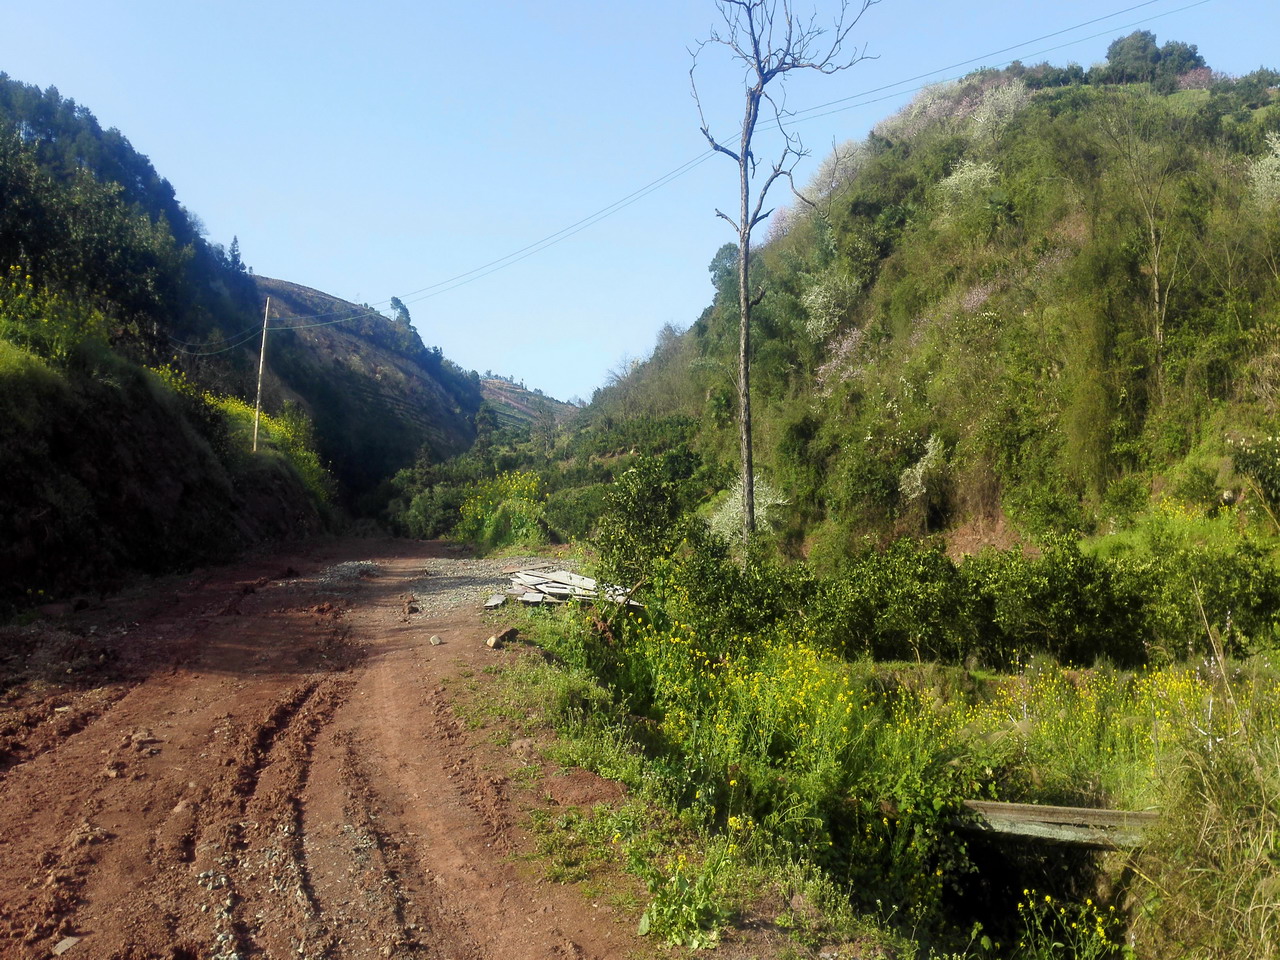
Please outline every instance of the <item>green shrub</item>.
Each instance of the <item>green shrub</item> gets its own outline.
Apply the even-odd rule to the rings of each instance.
[[[592,534],[605,511],[605,505],[610,487],[606,484],[591,484],[587,486],[568,488],[556,491],[548,496],[545,507],[546,518],[550,528],[564,539],[582,539]]]
[[[603,577],[612,582],[629,586],[645,580],[650,574],[653,563],[670,552],[678,541],[684,500],[677,482],[668,475],[661,458],[641,457],[617,479],[605,499],[605,512],[601,519],[595,543],[600,553],[600,570]]]
[[[16,266],[10,266],[6,276],[0,279],[0,337],[23,347],[38,355],[56,362],[65,362],[78,347],[87,340],[106,342],[110,333],[110,324],[103,314],[80,299],[73,300],[34,286],[31,277]]]
[[[474,487],[461,506],[461,519],[455,529],[455,535],[485,550],[517,545],[530,546],[546,542],[547,536],[544,515],[544,496],[541,491],[541,482],[536,473],[511,471],[479,483]]]
[[[1143,630],[1162,659],[1193,658],[1208,649],[1210,630],[1218,634],[1229,655],[1274,649],[1280,630],[1280,573],[1269,550],[1241,524],[1242,517],[1234,510],[1210,511],[1165,499],[1126,532],[1099,540],[1092,548],[1098,556],[1108,558],[1120,578],[1128,580],[1143,618]]]
[[[457,526],[462,507],[467,497],[467,488],[440,483],[429,486],[415,494],[406,506],[394,513],[394,524],[410,537],[428,539],[444,536]]]
[[[1270,435],[1227,440],[1236,470],[1252,480],[1259,492],[1273,508],[1280,506],[1280,437]]]
[[[1031,557],[1018,550],[1004,551],[988,550],[968,559],[960,569],[977,602],[989,615],[982,643],[983,660],[993,665],[1008,665],[1034,653],[1047,653],[1065,662],[1088,666],[1101,657],[1129,666],[1143,662],[1149,632],[1143,620],[1143,584],[1101,558],[1084,554],[1074,540],[1057,538],[1048,541],[1041,556]]]
[[[1107,487],[1102,506],[1102,515],[1118,527],[1130,526],[1149,504],[1149,487],[1145,477],[1139,474],[1131,474],[1113,482]]]
[[[833,646],[848,656],[871,655],[878,659],[938,659],[947,662],[960,662],[971,652],[978,637],[974,606],[965,580],[937,542],[900,538],[882,552],[867,545],[822,589],[813,610]]]

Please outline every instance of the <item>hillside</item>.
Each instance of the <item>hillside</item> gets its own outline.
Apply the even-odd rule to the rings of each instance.
[[[1280,349],[1280,73],[1264,69],[1237,79],[1216,74],[1189,45],[1139,32],[1112,43],[1107,62],[1094,68],[1013,65],[926,89],[863,139],[840,144],[801,191],[814,203],[776,211],[753,253],[752,384],[757,480],[765,505],[764,542],[830,570],[865,547],[905,536],[942,536],[953,556],[1061,536],[1121,531],[1164,501],[1211,511],[1226,498],[1265,520],[1263,496],[1279,493],[1265,438],[1280,434],[1276,356]],[[582,536],[596,528],[610,485],[643,455],[664,457],[671,480],[690,484],[683,495],[724,530],[738,467],[736,377],[738,316],[734,245],[726,244],[709,263],[716,299],[684,330],[664,328],[650,357],[599,391],[552,445],[514,434],[486,455],[487,470],[536,470],[557,536]],[[439,472],[426,482],[439,502],[450,480]]]
[[[332,467],[350,503],[356,504],[396,471],[412,463],[422,448],[440,460],[464,452],[475,438],[474,418],[482,400],[478,378],[461,370],[435,349],[426,348],[408,320],[389,319],[369,309],[287,281],[254,277],[259,294],[272,297],[272,329],[268,349],[269,377],[263,390],[268,409],[278,409],[288,400],[300,403],[313,422],[320,454]],[[243,349],[256,356],[257,342],[251,342]],[[290,317],[320,318],[318,322]]]
[[[174,189],[117,129],[104,130],[84,105],[0,75],[0,432],[4,454],[0,463],[0,608],[117,584],[138,573],[160,573],[232,554],[255,543],[317,531],[346,513],[378,510],[387,478],[423,454],[438,460],[464,451],[474,439],[474,417],[482,401],[477,380],[422,343],[401,303],[391,318],[295,284],[253,276],[234,239],[229,248],[205,241],[199,221],[177,202]],[[274,298],[262,419],[255,453],[254,400],[264,297]]]
[[[497,377],[485,377],[480,380],[482,395],[493,409],[499,428],[526,427],[549,420],[551,424],[562,424],[575,414],[578,408],[545,395],[538,391],[530,391],[510,380]]]
[[[906,534],[946,534],[958,551],[1054,535],[1122,529],[1162,496],[1209,509],[1224,496],[1257,498],[1241,466],[1239,443],[1276,434],[1276,329],[1280,316],[1280,74],[1264,69],[1243,78],[1223,78],[1202,65],[1155,83],[1129,82],[1119,40],[1113,61],[1092,72],[1017,65],[926,90],[864,139],[839,146],[803,191],[817,204],[777,212],[751,267],[763,297],[753,314],[753,393],[759,474],[774,496],[770,526],[784,550],[834,562],[868,535],[883,541]],[[695,424],[666,430],[671,445],[685,444],[709,473],[704,498],[726,488],[736,469],[734,368],[738,320],[731,245],[710,263],[717,299],[685,332],[665,331],[649,360],[597,394],[583,419],[588,435],[664,431],[663,423]],[[580,438],[566,438],[546,476],[575,475]]]

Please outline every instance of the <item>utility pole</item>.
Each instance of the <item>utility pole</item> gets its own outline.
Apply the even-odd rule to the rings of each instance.
[[[270,304],[270,299],[268,295],[264,312],[262,338],[257,385],[257,395],[255,405],[255,412],[252,451],[256,453],[258,448],[258,440],[263,376],[265,364],[265,352],[267,336],[267,327]]]

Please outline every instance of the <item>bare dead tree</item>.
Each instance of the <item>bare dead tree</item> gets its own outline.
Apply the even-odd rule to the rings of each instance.
[[[793,171],[806,152],[798,136],[785,126],[792,113],[785,108],[785,98],[772,96],[770,84],[780,89],[788,73],[804,69],[830,75],[849,68],[866,57],[863,49],[844,55],[850,32],[876,0],[842,0],[831,30],[819,25],[816,13],[805,21],[796,17],[791,0],[717,0],[716,5],[723,23],[690,51],[693,58],[690,77],[694,100],[698,108],[701,131],[714,151],[724,154],[738,165],[740,210],[736,220],[718,209],[715,214],[729,223],[738,234],[739,353],[738,392],[744,548],[755,531],[754,479],[749,379],[750,313],[763,294],[749,295],[750,241],[753,229],[773,213],[763,208],[770,189],[780,178],[790,182],[794,193]],[[746,68],[744,113],[736,147],[728,146],[711,133],[703,111],[694,74],[701,52],[710,46],[722,46]],[[782,137],[781,153],[757,181],[758,162],[751,149],[763,111]]]

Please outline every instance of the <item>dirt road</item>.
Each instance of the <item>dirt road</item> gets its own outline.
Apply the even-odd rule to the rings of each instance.
[[[638,946],[626,925],[569,888],[546,883],[522,860],[521,799],[505,774],[522,762],[465,727],[450,706],[454,679],[521,655],[517,649],[488,650],[479,604],[501,564],[455,558],[438,544],[364,540],[323,543],[166,583],[71,614],[63,627],[8,628],[0,643],[10,690],[0,701],[0,956],[18,958],[277,958],[416,957],[461,960],[625,956]],[[613,786],[580,773],[566,782],[582,804],[610,794]]]

